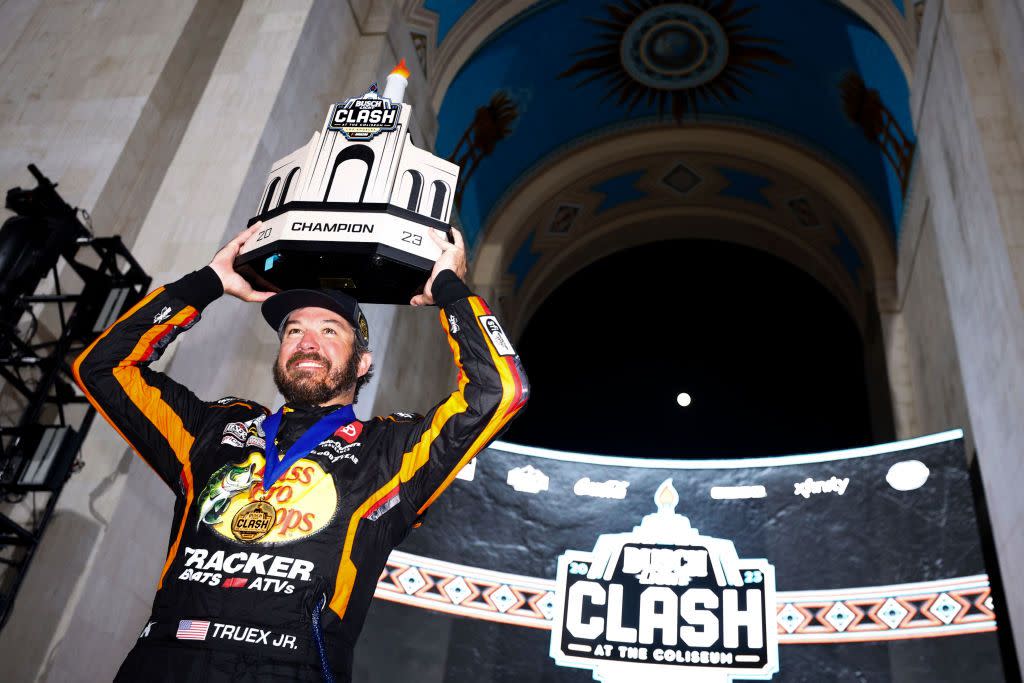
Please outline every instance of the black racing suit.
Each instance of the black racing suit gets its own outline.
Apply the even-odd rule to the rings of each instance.
[[[152,614],[115,680],[187,681],[351,680],[352,651],[388,555],[469,460],[497,436],[526,401],[529,388],[521,364],[485,302],[474,296],[450,270],[439,273],[433,289],[458,370],[458,389],[423,416],[401,413],[345,424],[267,486],[264,479],[264,421],[270,411],[254,401],[231,397],[209,402],[149,366],[176,335],[194,325],[204,307],[223,293],[220,279],[207,267],[151,293],[89,346],[74,363],[75,378],[92,403],[177,495],[167,557],[158,583]]]

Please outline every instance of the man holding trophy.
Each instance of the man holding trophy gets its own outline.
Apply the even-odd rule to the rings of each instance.
[[[118,674],[117,681],[350,681],[353,649],[389,553],[409,532],[465,464],[495,438],[526,402],[529,388],[519,359],[487,304],[465,286],[466,258],[461,233],[447,227],[452,178],[426,178],[415,166],[427,153],[412,147],[407,134],[408,106],[377,97],[374,90],[334,107],[319,139],[284,160],[289,183],[271,181],[252,224],[218,252],[209,265],[149,294],[89,346],[74,363],[75,378],[91,402],[177,495],[168,548],[151,615]],[[253,400],[229,397],[209,402],[149,366],[173,338],[197,322],[204,307],[224,293],[262,304],[262,315],[281,340],[272,373],[286,403],[274,413]],[[371,369],[370,331],[353,292],[369,300],[441,306],[440,320],[458,367],[458,389],[422,416],[401,412],[360,422],[351,408]],[[375,139],[387,126],[393,154],[381,155]],[[423,216],[419,195],[428,180],[434,189]],[[333,230],[310,231],[305,225],[336,226]],[[351,225],[372,226],[372,232],[352,232]],[[399,185],[403,163],[411,181]],[[399,167],[381,169],[385,157]]]

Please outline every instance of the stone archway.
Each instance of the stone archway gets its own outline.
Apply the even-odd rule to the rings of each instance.
[[[581,267],[603,250],[600,245],[640,239],[649,230],[654,240],[667,236],[666,227],[647,226],[638,233],[633,218],[660,221],[674,216],[689,219],[708,217],[732,227],[718,232],[717,237],[777,251],[765,242],[769,236],[777,237],[778,255],[807,270],[845,302],[855,316],[863,321],[869,296],[880,311],[891,310],[894,300],[896,259],[893,236],[875,207],[847,174],[817,154],[778,137],[741,127],[718,124],[680,128],[653,127],[627,132],[608,132],[548,161],[506,193],[482,231],[471,275],[473,282],[495,300],[501,300],[513,328],[530,309],[517,301],[524,294],[529,299],[554,285],[546,280],[564,276],[561,270]],[[666,165],[704,155],[755,164],[788,179],[783,183],[802,188],[829,209],[863,251],[865,283],[859,304],[850,292],[842,293],[835,264],[814,256],[815,248],[806,235],[786,232],[782,220],[756,206],[717,197],[694,200],[666,198],[630,206],[630,217],[609,213],[607,218],[593,217],[586,231],[573,235],[560,246],[554,262],[562,269],[547,265],[516,288],[507,274],[516,247],[560,197],[572,198],[584,209],[600,201],[573,184],[600,169],[633,168],[660,158]],[[776,199],[781,203],[788,195],[780,194]]]
[[[750,246],[784,259],[815,278],[846,308],[858,327],[865,349],[864,363],[876,442],[893,439],[892,401],[880,321],[881,314],[895,309],[895,240],[880,214],[848,175],[815,153],[775,136],[738,126],[718,124],[680,128],[653,128],[607,133],[547,162],[506,193],[482,231],[471,276],[476,288],[499,305],[510,332],[515,337],[542,301],[572,274],[621,249],[662,240],[685,238],[713,239]],[[605,198],[594,190],[594,178],[637,168],[635,187],[647,195],[614,210],[600,210]],[[733,196],[725,170],[745,169],[771,180],[746,199]],[[583,228],[558,236],[541,226],[565,201],[577,208]],[[674,194],[659,187],[680,167],[692,175],[690,190]],[[805,202],[821,224],[809,226],[799,225],[793,205],[795,198]],[[511,273],[524,250],[536,253],[528,274]],[[843,260],[843,248],[857,253],[861,267],[854,273]]]
[[[833,264],[825,262],[820,256],[787,234],[784,229],[761,220],[708,207],[680,207],[673,209],[639,211],[632,217],[610,221],[591,230],[592,238],[559,252],[552,260],[513,296],[504,295],[503,312],[508,319],[509,334],[516,336],[536,308],[567,279],[589,265],[622,250],[657,242],[685,239],[715,240],[754,248],[780,258],[810,275],[827,289],[847,311],[862,333],[866,327],[869,311],[862,300],[843,283]]]

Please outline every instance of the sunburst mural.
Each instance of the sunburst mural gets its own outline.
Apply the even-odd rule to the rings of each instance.
[[[586,18],[588,22],[601,28],[601,42],[572,54],[580,60],[560,74],[558,78],[583,77],[576,84],[577,88],[596,80],[604,81],[609,87],[602,101],[617,97],[617,104],[631,111],[645,100],[647,106],[657,105],[660,116],[668,110],[678,123],[687,113],[698,114],[698,104],[710,101],[721,103],[738,99],[741,93],[752,93],[748,83],[756,73],[770,73],[770,65],[788,66],[790,61],[773,48],[780,42],[751,35],[750,15],[759,8],[755,5],[737,7],[735,0],[696,0],[686,3],[661,0],[621,0],[617,3],[605,5],[606,16]]]

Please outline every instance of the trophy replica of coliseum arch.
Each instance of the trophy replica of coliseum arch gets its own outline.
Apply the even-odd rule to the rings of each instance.
[[[426,232],[433,228],[450,236],[450,220],[459,167],[412,145],[408,130],[411,108],[403,102],[408,76],[404,58],[388,77],[383,94],[378,94],[376,83],[365,94],[333,105],[320,132],[315,132],[308,144],[273,164],[256,214],[248,223],[262,226],[241,249],[235,268],[258,289],[273,291],[295,288],[331,288],[343,290],[363,302],[404,304],[423,287],[440,251]]]

